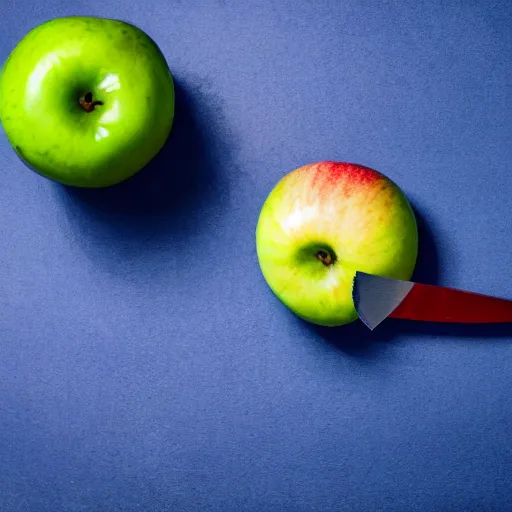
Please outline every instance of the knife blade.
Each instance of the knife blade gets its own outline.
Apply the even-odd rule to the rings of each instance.
[[[392,318],[431,322],[460,323],[505,323],[512,322],[512,300],[453,288],[418,283],[411,281],[406,281],[383,277],[358,271],[354,279],[352,293],[353,302],[359,317],[370,330],[374,330],[377,326],[387,318]]]

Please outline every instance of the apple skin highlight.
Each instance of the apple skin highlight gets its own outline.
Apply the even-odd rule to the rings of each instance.
[[[261,210],[256,230],[256,243],[258,259],[264,278],[276,296],[297,315],[307,321],[324,326],[338,326],[352,322],[358,318],[351,295],[353,279],[357,270],[398,279],[410,279],[416,263],[418,251],[417,225],[411,205],[399,187],[382,173],[364,166],[341,162],[324,161],[303,166],[284,176],[269,194]]]

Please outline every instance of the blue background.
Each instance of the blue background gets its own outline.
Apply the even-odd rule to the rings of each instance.
[[[346,160],[374,167],[394,179],[413,201],[421,226],[421,254],[416,279],[511,297],[512,75],[512,3],[504,1],[262,1],[258,2],[105,0],[2,0],[1,61],[28,30],[51,17],[81,13],[126,19],[148,32],[161,47],[177,80],[176,124],[168,146],[148,168],[126,184],[106,191],[73,191],[26,170],[1,134],[0,143],[0,511],[13,511],[292,511],[454,511],[509,511],[512,494],[512,328],[449,327],[388,321],[372,334],[359,323],[340,329],[316,328],[297,319],[276,300],[261,277],[255,253],[254,230],[261,205],[277,180],[301,164],[327,159]]]

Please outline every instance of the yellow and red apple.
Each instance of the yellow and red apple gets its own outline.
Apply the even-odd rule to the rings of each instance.
[[[416,263],[418,250],[418,236],[416,220],[410,204],[403,192],[392,180],[377,171],[361,165],[339,162],[326,161],[303,166],[284,176],[269,194],[261,210],[256,231],[257,254],[264,278],[275,295],[298,316],[312,323],[328,326],[336,326],[350,323],[358,318],[352,299],[352,285],[356,270],[397,279],[410,279]]]

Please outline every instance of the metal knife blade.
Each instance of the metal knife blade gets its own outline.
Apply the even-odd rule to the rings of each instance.
[[[387,278],[362,272],[356,272],[353,285],[352,296],[354,304],[360,319],[372,330],[387,318],[393,318],[432,322],[467,323],[501,323],[512,322],[512,300],[482,294],[458,289]]]

